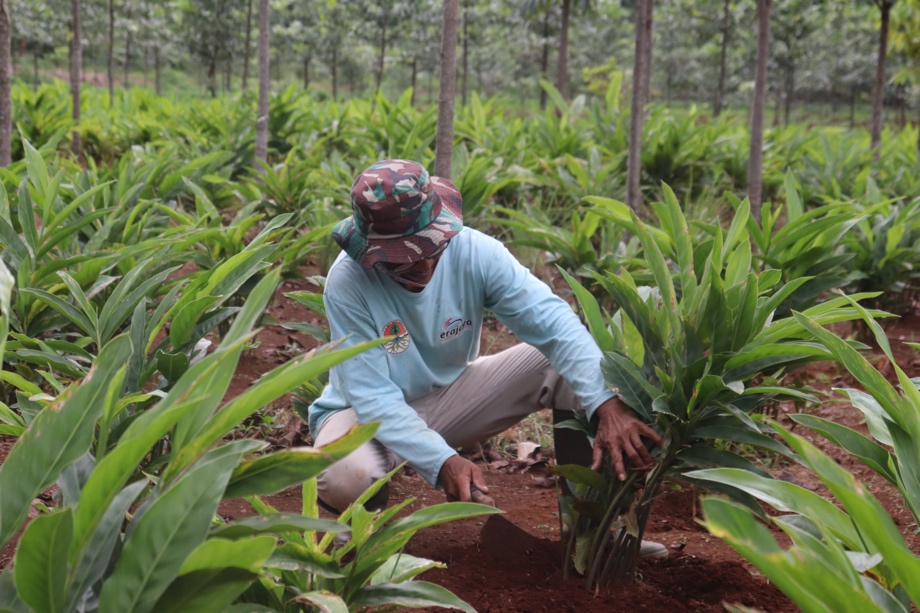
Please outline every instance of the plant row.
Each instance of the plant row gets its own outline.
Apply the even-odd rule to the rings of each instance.
[[[254,204],[225,213],[189,178],[208,163],[173,170],[156,164],[136,166],[118,177],[97,183],[93,168],[76,172],[64,162],[59,171],[26,141],[23,162],[3,172],[3,184],[19,184],[15,190],[0,189],[0,390],[0,433],[18,438],[0,469],[0,548],[18,537],[13,565],[0,571],[0,609],[17,612],[91,611],[342,611],[388,605],[470,607],[443,588],[413,579],[440,564],[403,553],[404,545],[419,528],[495,511],[479,505],[448,503],[396,517],[412,499],[379,514],[363,509],[364,498],[335,520],[319,519],[314,476],[373,436],[372,423],[325,447],[270,450],[266,442],[235,436],[239,425],[272,402],[375,343],[345,350],[326,347],[302,355],[266,374],[236,398],[227,397],[229,385],[282,278],[317,247],[315,238],[329,229],[305,230],[287,214],[265,219]],[[280,513],[258,497],[302,483],[304,505],[301,513]],[[222,500],[244,497],[252,508],[252,517],[227,522],[216,512]],[[53,497],[47,506],[37,497],[54,484]]]
[[[543,83],[551,103],[545,112],[524,113],[513,99],[476,97],[456,112],[453,176],[464,194],[468,211],[478,215],[481,205],[494,199],[501,204],[531,203],[545,210],[571,208],[586,194],[601,194],[623,198],[630,114],[622,98],[619,79],[611,81],[606,97],[578,97],[569,104],[549,83]],[[84,87],[80,126],[72,124],[67,86],[61,81],[32,90],[20,85],[14,88],[14,123],[32,145],[64,148],[72,130],[79,130],[86,156],[98,164],[113,165],[139,147],[150,153],[167,149],[170,156],[192,160],[223,152],[216,174],[234,179],[251,172],[255,137],[255,100],[251,94],[228,95],[211,100],[163,98],[141,89],[119,90],[112,107],[105,91]],[[269,146],[274,165],[284,163],[288,190],[275,190],[276,205],[288,212],[327,195],[344,177],[345,183],[366,166],[382,158],[407,158],[429,163],[433,158],[436,106],[414,107],[410,90],[397,100],[377,98],[336,101],[318,99],[292,86],[271,96],[269,119]],[[778,196],[787,170],[795,172],[805,206],[814,206],[832,199],[862,197],[871,178],[885,198],[906,199],[920,194],[917,172],[916,130],[910,128],[884,135],[880,159],[874,161],[866,131],[796,124],[766,131],[763,162],[765,201]],[[742,118],[707,119],[698,109],[678,110],[653,104],[643,132],[642,185],[651,200],[659,196],[660,183],[667,183],[683,201],[720,200],[724,190],[743,195],[747,186],[748,127]],[[22,154],[21,140],[14,143],[14,160]]]
[[[794,238],[812,240],[830,227],[834,233],[853,228],[858,221],[850,218],[845,227],[835,227],[834,211],[817,217],[789,210],[790,221],[774,235],[768,213],[761,224],[751,218],[747,201],[740,202],[731,224],[694,233],[673,193],[664,186],[664,199],[655,206],[655,223],[645,223],[620,202],[605,202],[621,226],[635,236],[640,251],[633,268],[642,274],[591,272],[597,290],[592,294],[572,276],[566,275],[579,301],[588,327],[605,353],[602,364],[606,379],[628,405],[661,433],[666,443],[652,452],[658,462],[649,472],[631,471],[625,481],[618,480],[609,465],[599,472],[576,466],[558,467],[574,494],[563,498],[563,518],[569,526],[569,566],[584,576],[589,587],[632,577],[649,513],[664,480],[697,486],[721,495],[704,499],[706,526],[756,565],[805,611],[908,611],[920,601],[916,578],[920,562],[891,517],[867,487],[813,444],[775,422],[768,409],[781,399],[816,402],[813,390],[796,383],[796,371],[812,361],[836,360],[848,369],[863,388],[841,390],[868,422],[869,436],[806,412],[791,416],[892,484],[916,522],[920,515],[920,390],[895,364],[900,391],[887,381],[860,353],[868,346],[836,336],[823,326],[858,321],[894,364],[890,343],[876,318],[888,315],[860,304],[877,300],[878,293],[828,294],[829,286],[814,276],[797,272],[795,257],[785,263],[770,260],[770,244]],[[811,468],[835,498],[828,500],[803,487],[773,478],[745,449],[760,448]],[[785,551],[762,522],[774,523],[791,537],[793,546]],[[595,435],[595,424],[576,419],[559,425]],[[780,514],[767,516],[760,502],[773,507]],[[595,295],[606,296],[613,308],[604,308]]]

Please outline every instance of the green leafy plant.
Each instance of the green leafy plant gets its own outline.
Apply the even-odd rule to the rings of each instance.
[[[117,336],[103,348],[89,375],[63,393],[52,406],[40,412],[23,433],[0,468],[0,544],[5,544],[24,526],[31,501],[45,488],[57,481],[62,497],[51,513],[39,516],[26,526],[18,546],[14,566],[0,573],[0,607],[17,611],[220,611],[252,582],[274,548],[274,538],[245,539],[232,543],[209,537],[210,523],[222,497],[272,493],[311,477],[373,436],[373,428],[366,428],[324,450],[294,449],[252,457],[266,444],[249,440],[222,443],[223,438],[244,418],[295,386],[301,377],[309,377],[373,345],[308,354],[279,367],[216,412],[232,378],[236,363],[279,279],[276,271],[265,276],[238,314],[222,346],[189,369],[157,403],[130,424],[113,447],[93,444],[94,429],[117,409],[132,348],[129,336]],[[152,447],[171,432],[172,452],[167,462],[141,470]],[[313,520],[313,529],[340,530],[338,523]]]
[[[760,222],[748,216],[747,229],[753,241],[754,262],[757,269],[763,271],[771,269],[779,271],[784,282],[804,278],[808,280],[779,306],[778,314],[786,316],[793,310],[802,310],[816,303],[825,292],[844,286],[847,280],[845,265],[853,255],[842,248],[848,234],[861,220],[861,213],[851,202],[837,202],[806,211],[799,197],[794,177],[787,172],[784,184],[786,199],[786,207],[763,207]],[[729,198],[736,210],[742,205],[736,198]]]
[[[511,233],[512,237],[507,243],[516,246],[537,249],[549,256],[548,260],[573,274],[583,277],[590,277],[590,270],[609,270],[616,261],[616,251],[614,247],[617,243],[620,233],[600,215],[590,209],[584,212],[573,211],[567,227],[551,220],[546,213],[533,206],[525,205],[523,211],[499,206],[490,207],[492,211],[501,215],[490,217],[488,221]]]
[[[93,433],[117,411],[131,352],[131,337],[119,335],[104,346],[89,375],[66,391],[27,427],[0,468],[0,545],[5,545],[22,528],[13,566],[0,573],[0,608],[20,612],[223,612],[256,581],[267,594],[284,572],[291,572],[291,586],[303,585],[304,568],[327,590],[319,593],[287,592],[276,610],[303,610],[312,601],[322,608],[329,602],[373,606],[392,602],[412,606],[421,603],[471,608],[442,588],[408,580],[433,565],[398,553],[416,530],[453,519],[497,512],[488,506],[455,503],[421,510],[408,517],[392,520],[400,506],[376,516],[355,505],[338,522],[317,517],[314,477],[375,435],[376,423],[357,427],[344,437],[320,449],[292,448],[265,454],[266,443],[247,439],[226,442],[227,435],[244,419],[306,379],[380,342],[376,341],[346,349],[311,352],[280,366],[215,412],[229,385],[241,353],[278,282],[277,270],[264,276],[238,314],[221,347],[191,367],[159,401],[130,424],[112,447],[93,443]],[[306,480],[308,514],[287,516],[265,507],[259,516],[211,528],[221,499],[271,494]],[[61,497],[52,510],[26,524],[31,502],[40,492],[56,481]],[[351,545],[329,554],[322,553],[334,535],[348,528],[350,520]],[[150,449],[169,435],[172,454],[159,464],[149,462]],[[12,283],[0,273],[0,311],[6,315]],[[342,558],[355,547],[361,552],[346,563]],[[289,535],[300,537],[299,547]]]
[[[695,478],[739,488],[786,514],[770,519],[792,538],[793,546],[784,551],[765,527],[746,511],[719,499],[703,500],[706,527],[751,561],[805,611],[848,610],[883,611],[906,611],[920,603],[920,590],[915,580],[920,568],[920,556],[912,552],[889,514],[864,484],[811,443],[774,423],[774,428],[829,489],[843,509],[802,487],[730,468],[703,470],[692,474]],[[861,311],[865,321],[894,368],[901,386],[900,392],[848,344],[805,315],[796,314],[796,318],[865,388],[841,390],[866,416],[870,437],[828,420],[803,413],[792,418],[815,431],[895,486],[917,522],[920,516],[920,391],[895,362],[885,333],[868,312]]]
[[[497,513],[497,509],[473,503],[447,503],[421,509],[398,519],[398,514],[415,501],[411,498],[383,511],[366,510],[365,506],[401,467],[400,466],[372,486],[341,514],[337,522],[348,526],[347,532],[321,534],[314,530],[276,530],[281,542],[266,565],[271,572],[242,596],[245,600],[267,606],[272,611],[296,613],[312,606],[321,610],[350,611],[366,607],[397,606],[416,608],[430,606],[447,607],[473,612],[473,608],[444,588],[434,584],[415,580],[418,575],[433,568],[445,568],[443,564],[413,556],[402,551],[417,530],[454,520]],[[258,499],[249,499],[260,518],[250,518],[213,530],[216,535],[232,532],[239,538],[247,534],[239,525],[260,526],[262,518],[276,517],[276,510]],[[302,487],[303,517],[318,517],[316,480],[307,480]]]
[[[687,223],[673,193],[664,186],[665,201],[655,209],[674,256],[668,261],[647,226],[633,215],[630,226],[640,240],[656,287],[638,287],[629,273],[594,275],[598,284],[613,297],[621,310],[606,318],[591,295],[569,277],[589,327],[603,352],[602,369],[609,385],[618,389],[620,398],[663,435],[665,446],[653,452],[658,463],[646,474],[632,469],[624,482],[617,479],[609,465],[599,474],[583,467],[561,466],[558,471],[572,482],[574,498],[563,501],[563,513],[571,530],[568,548],[575,570],[585,573],[588,586],[620,581],[634,574],[639,545],[653,500],[664,478],[700,483],[686,474],[697,467],[736,466],[763,473],[747,459],[714,445],[717,441],[749,444],[792,456],[784,446],[776,442],[751,415],[759,405],[779,395],[809,398],[808,393],[760,382],[765,375],[774,375],[807,361],[830,358],[829,350],[810,340],[802,323],[792,317],[773,319],[777,307],[809,279],[805,278],[782,283],[780,270],[751,273],[751,246],[748,231],[748,204],[743,202],[729,230],[714,229],[712,242],[705,246],[693,246]],[[808,309],[807,314],[818,322],[827,323],[858,318],[862,312],[846,298],[837,298]],[[755,508],[751,497],[735,488],[723,488],[725,492]],[[577,421],[562,425],[583,430],[592,438],[595,425]],[[624,527],[616,534],[611,528]]]
[[[845,240],[846,248],[854,256],[847,263],[851,285],[855,291],[878,291],[883,293],[877,300],[877,306],[899,313],[906,313],[912,308],[920,283],[920,198],[907,202],[893,202],[881,199],[881,194],[872,182],[859,222]]]

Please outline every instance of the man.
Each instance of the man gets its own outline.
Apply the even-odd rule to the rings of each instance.
[[[337,439],[357,423],[381,422],[375,439],[328,469],[318,480],[319,497],[327,506],[342,511],[381,476],[404,460],[435,487],[443,487],[448,500],[470,501],[472,487],[489,493],[480,467],[458,455],[456,449],[502,432],[536,410],[547,408],[568,412],[584,410],[599,419],[591,466],[599,469],[605,452],[611,454],[618,477],[625,480],[624,455],[633,467],[649,467],[653,461],[640,437],[662,444],[660,436],[637,417],[606,385],[600,369],[601,351],[569,306],[516,260],[500,242],[463,225],[461,194],[451,182],[431,176],[418,162],[390,159],[371,166],[355,180],[351,194],[354,215],[336,225],[332,234],[343,250],[327,276],[324,298],[332,339],[352,344],[385,336],[391,340],[332,369],[329,386],[310,408],[310,425],[317,447]],[[501,320],[523,343],[494,356],[478,357],[484,308]],[[645,555],[667,556],[664,546],[645,543]],[[385,488],[372,504],[383,508],[389,491]],[[568,451],[557,446],[557,457]]]

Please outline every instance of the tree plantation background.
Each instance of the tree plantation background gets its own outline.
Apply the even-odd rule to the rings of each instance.
[[[475,90],[481,97],[502,94],[516,97],[522,106],[546,102],[537,79],[542,76],[555,83],[565,97],[586,93],[603,94],[611,75],[622,70],[628,83],[632,74],[637,0],[525,0],[519,3],[495,0],[461,0],[458,13],[457,96],[462,105]],[[436,100],[442,11],[441,3],[429,0],[323,0],[319,1],[271,0],[271,80],[278,85],[299,82],[312,91],[336,98],[363,95],[378,89],[393,97],[412,85],[418,105]],[[81,37],[85,78],[100,87],[112,82],[155,88],[158,92],[202,95],[255,87],[256,0],[81,0]],[[767,120],[782,124],[806,114],[827,122],[865,122],[878,64],[880,9],[873,0],[772,0]],[[757,16],[755,0],[659,0],[654,6],[650,99],[675,105],[700,104],[715,116],[726,108],[747,109],[750,104],[756,46]],[[66,75],[72,22],[71,2],[64,0],[9,0],[12,25],[12,60],[17,78],[34,83]],[[915,3],[878,0],[883,4],[893,4],[889,61],[884,96],[889,121],[905,122],[917,104],[917,9]]]

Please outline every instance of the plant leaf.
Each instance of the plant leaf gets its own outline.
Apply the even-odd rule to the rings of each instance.
[[[135,613],[149,613],[176,577],[185,560],[206,538],[212,516],[215,512],[232,470],[239,461],[242,450],[230,444],[223,449],[219,448],[204,458],[180,480],[153,500],[136,522],[125,542],[124,548],[111,574],[104,584],[100,596],[99,613],[113,613],[127,611]]]
[[[92,442],[94,425],[103,410],[105,396],[110,382],[116,373],[127,361],[131,348],[127,338],[120,336],[104,347],[98,359],[80,385],[72,387],[58,398],[55,403],[40,412],[14,446],[0,468],[0,534],[0,545],[4,545],[19,528],[25,519],[32,501],[38,494],[55,481],[62,470],[87,452]]]
[[[376,607],[390,605],[413,608],[432,607],[443,607],[462,610],[468,613],[476,613],[474,608],[445,588],[431,583],[418,581],[399,584],[384,583],[363,587],[358,590],[351,602],[352,607]]]
[[[50,613],[65,612],[65,600],[70,581],[68,574],[67,554],[73,535],[73,514],[69,508],[62,511],[36,517],[24,531],[15,555],[15,570],[16,586],[22,599],[35,610]]]

